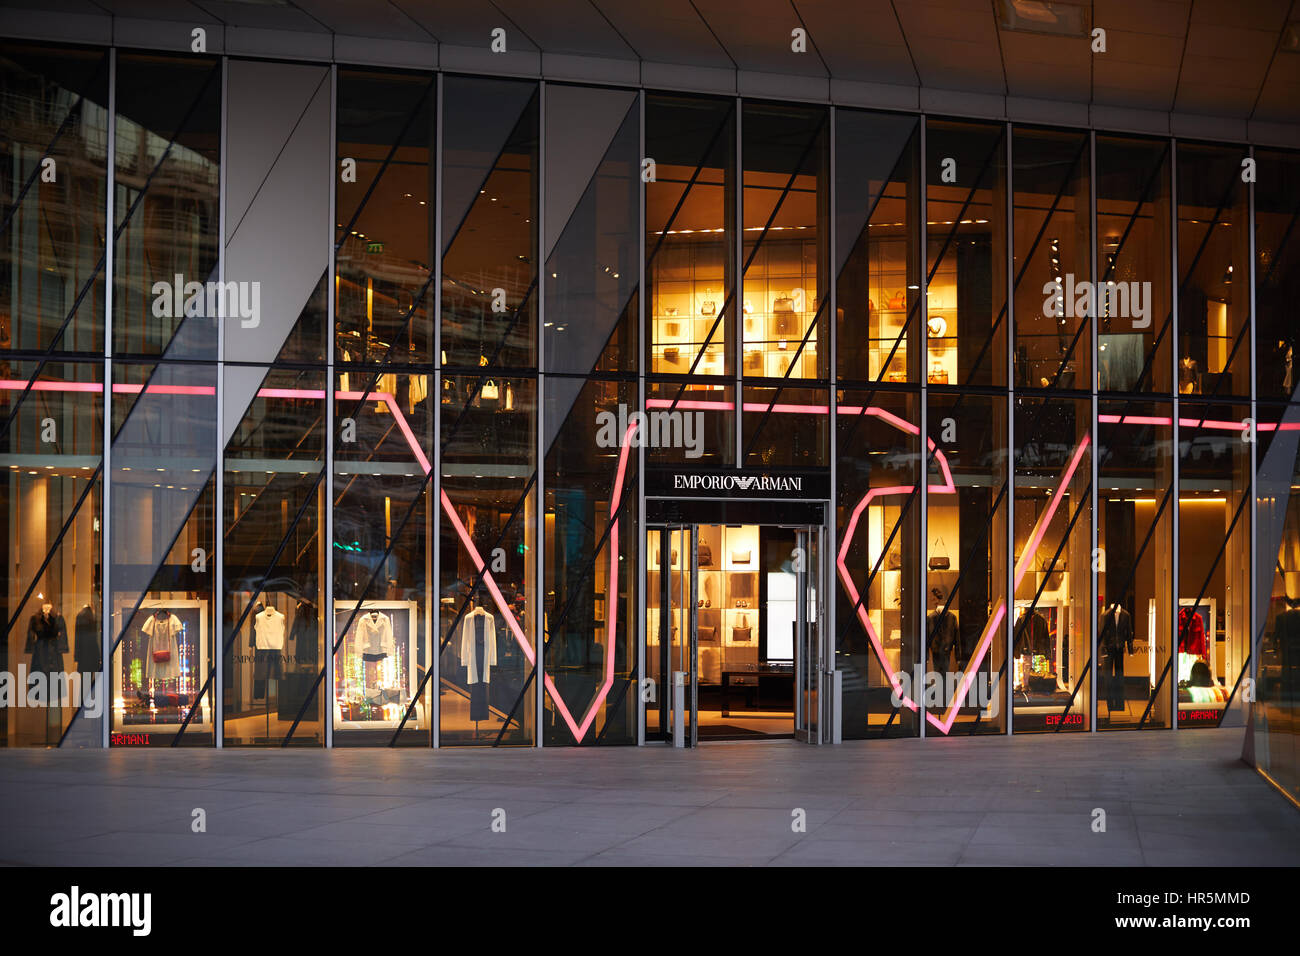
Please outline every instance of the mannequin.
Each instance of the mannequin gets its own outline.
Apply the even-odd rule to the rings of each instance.
[[[144,637],[144,671],[150,699],[156,704],[156,698],[160,691],[162,682],[179,679],[181,673],[179,657],[179,637],[183,629],[183,624],[177,616],[165,608],[158,608],[149,615],[140,630]]]
[[[471,609],[460,625],[460,660],[466,671],[466,680],[470,693],[470,718],[475,724],[475,737],[479,731],[478,723],[489,718],[488,690],[491,677],[491,669],[497,662],[495,621],[492,614],[470,601]]]
[[[1189,355],[1185,355],[1178,363],[1178,389],[1181,394],[1194,394],[1199,393],[1199,363]]]
[[[1124,676],[1124,655],[1134,653],[1132,616],[1120,602],[1114,602],[1104,610],[1099,622],[1100,628],[1098,646],[1101,657],[1100,675],[1105,682],[1107,706],[1112,711],[1125,709]]]
[[[928,635],[928,644],[932,670],[939,673],[949,672],[952,654],[956,646],[957,636],[957,619],[952,611],[944,608],[946,595],[940,588],[936,587],[930,591],[938,606],[927,615]]]

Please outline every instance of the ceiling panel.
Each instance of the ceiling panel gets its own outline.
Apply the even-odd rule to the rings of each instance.
[[[1085,41],[1080,38],[1053,37],[1001,30],[1000,35],[1008,95],[1085,101],[1089,96],[1091,85],[1092,58]]]
[[[514,23],[488,0],[389,0],[440,42],[472,47],[490,48],[492,30],[499,27],[506,29],[507,49],[511,52],[536,52],[538,48],[520,27]]]
[[[735,0],[695,0],[695,7],[726,50],[739,69],[770,73],[827,76],[826,70],[816,47],[816,36],[810,32],[806,52],[797,53],[792,50],[792,30],[804,27],[789,0],[746,0],[743,16],[738,16]]]
[[[837,0],[795,0],[795,5],[831,75],[839,79],[908,85],[920,83],[890,0],[865,0],[847,5]]]
[[[1112,48],[1111,44],[1114,33],[1119,30],[1180,38],[1184,36],[1191,6],[1191,0],[1093,0],[1092,22],[1094,27],[1104,27],[1107,32],[1108,48]]]
[[[494,0],[497,6],[525,31],[540,48],[549,53],[573,54],[615,58],[634,58],[635,53],[598,9],[586,0],[545,0],[544,4],[533,0]]]
[[[354,36],[426,41],[431,37],[418,23],[393,4],[385,2],[378,2],[362,5],[353,0],[293,0],[294,4],[323,24],[333,33]]]
[[[649,61],[721,68],[729,68],[735,65],[688,0],[657,0],[652,4],[639,0],[592,0],[595,4],[640,58]]]

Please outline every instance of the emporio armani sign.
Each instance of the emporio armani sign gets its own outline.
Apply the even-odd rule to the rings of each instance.
[[[697,474],[673,474],[673,489],[677,491],[702,492],[729,492],[736,491],[770,493],[790,493],[803,495],[803,476]]]

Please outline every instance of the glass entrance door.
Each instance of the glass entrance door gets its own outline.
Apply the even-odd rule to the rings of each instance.
[[[821,677],[823,668],[820,569],[821,565],[820,528],[796,529],[796,546],[791,556],[795,579],[796,603],[795,633],[798,650],[795,656],[796,692],[795,734],[797,738],[813,744],[821,742],[822,722],[820,718],[822,703]]]
[[[698,740],[790,738],[820,743],[823,699],[820,684],[824,661],[821,598],[821,529],[817,526],[682,523],[648,527],[644,702],[646,740],[672,741],[680,720],[682,743],[692,747]],[[673,702],[679,685],[683,700],[679,717]]]
[[[686,745],[694,745],[698,738],[696,711],[697,696],[695,586],[692,570],[695,535],[690,525],[651,527],[648,532],[647,620],[646,625],[646,672],[649,682],[644,685],[643,698],[646,710],[646,740],[672,741],[677,718],[674,707],[675,681],[680,680],[685,696],[681,717],[682,736]]]

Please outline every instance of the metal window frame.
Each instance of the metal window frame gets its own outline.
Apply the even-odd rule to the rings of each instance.
[[[101,668],[99,678],[99,691],[103,701],[99,744],[106,749],[110,746],[112,715],[110,681],[114,637],[111,601],[112,589],[111,504],[112,460],[112,376],[114,247],[116,139],[116,81],[117,49],[111,47],[108,52],[108,89],[105,208],[105,275],[102,380],[102,478],[100,512]],[[224,214],[224,174],[221,180],[221,210]],[[225,140],[223,127],[222,143],[223,161]],[[224,98],[223,94],[222,124],[224,128]],[[223,263],[219,257],[219,270]]]
[[[1181,537],[1181,482],[1180,403],[1176,369],[1179,334],[1179,293],[1180,289],[1179,256],[1178,137],[1170,137],[1170,214],[1171,334],[1169,346],[1172,404],[1172,466],[1173,510],[1171,535],[1172,581],[1168,622],[1169,662],[1166,667],[1173,667],[1167,717],[1170,731],[1178,733],[1177,650],[1179,603],[1181,568],[1180,559]]]

